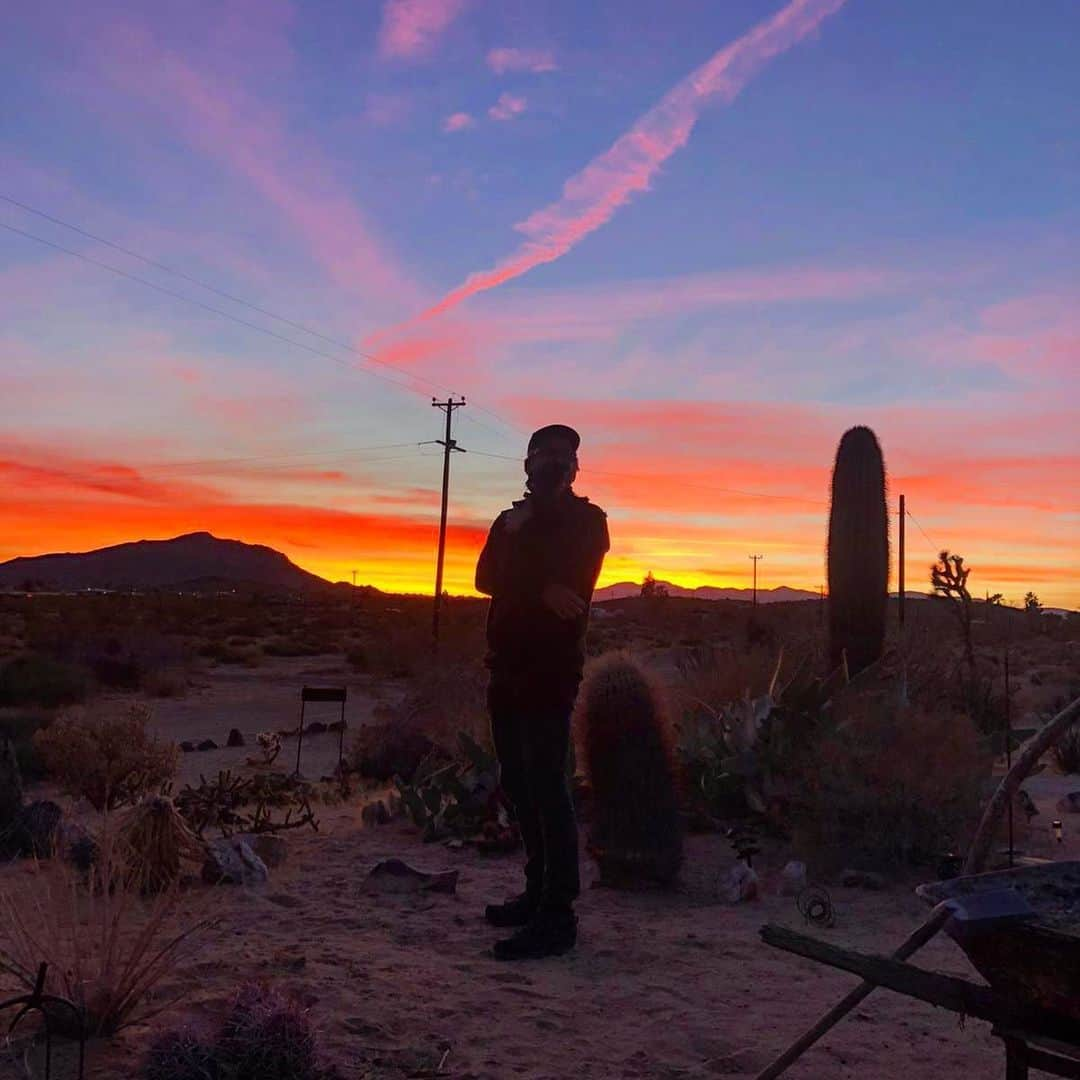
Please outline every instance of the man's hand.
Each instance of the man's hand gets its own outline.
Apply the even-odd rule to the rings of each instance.
[[[561,619],[568,620],[581,616],[587,611],[587,603],[572,590],[566,586],[558,584],[551,584],[545,587],[541,597],[544,604]]]

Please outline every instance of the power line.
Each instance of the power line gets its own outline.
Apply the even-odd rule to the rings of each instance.
[[[286,336],[208,304],[170,289],[144,278],[6,223],[0,221],[0,227],[93,265],[170,297],[184,302],[285,343],[331,360],[350,370],[359,370],[416,394],[424,393],[417,388],[368,368],[347,364],[339,357],[313,346]]]
[[[942,549],[933,542],[916,518],[915,518],[908,509],[906,512],[906,516],[912,520],[924,538],[936,554],[942,550]]]
[[[214,294],[359,357],[366,361],[405,375],[410,379],[441,391],[450,392],[445,385],[424,376],[416,374],[302,323],[278,314],[266,308],[206,282],[195,276],[133,250],[4,194],[0,192],[0,200],[140,261],[147,265],[204,289]],[[164,288],[150,281],[5,223],[0,223],[4,228],[154,289],[275,337],[332,359],[336,358],[289,338],[173,291]],[[510,429],[522,433],[520,429],[491,410],[479,405],[474,406]],[[407,389],[420,392],[404,383],[388,380]],[[481,424],[505,438],[507,434]]]

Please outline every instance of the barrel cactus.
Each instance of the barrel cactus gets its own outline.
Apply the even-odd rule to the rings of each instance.
[[[885,468],[879,442],[870,428],[859,426],[847,430],[839,443],[833,472],[828,541],[828,619],[830,664],[835,668],[846,658],[848,671],[852,676],[880,658],[884,645],[888,591],[889,547]]]
[[[601,658],[591,670],[578,700],[577,725],[592,793],[592,816],[589,848],[600,867],[602,882],[614,885],[645,881],[671,883],[682,863],[682,826],[674,775],[671,726],[665,697],[644,671],[627,655],[617,653]]]

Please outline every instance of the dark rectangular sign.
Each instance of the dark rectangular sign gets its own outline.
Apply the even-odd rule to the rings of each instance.
[[[302,690],[302,702],[346,702],[346,687],[312,687],[304,686]]]

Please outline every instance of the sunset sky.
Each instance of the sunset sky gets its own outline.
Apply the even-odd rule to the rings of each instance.
[[[447,587],[470,592],[476,553],[493,516],[522,492],[521,456],[529,430],[551,420],[582,431],[580,491],[608,510],[613,546],[601,581],[640,580],[647,570],[676,583],[747,586],[756,552],[761,585],[817,587],[823,581],[829,475],[836,443],[849,425],[870,424],[884,447],[892,500],[908,497],[908,587],[922,588],[940,546],[966,556],[972,590],[1080,608],[1080,6],[1073,0],[911,0],[349,0],[157,4],[39,0],[5,12],[0,62],[0,559],[198,531],[272,545],[317,574],[411,592],[432,590],[441,459],[434,395],[465,394],[456,427]]]

